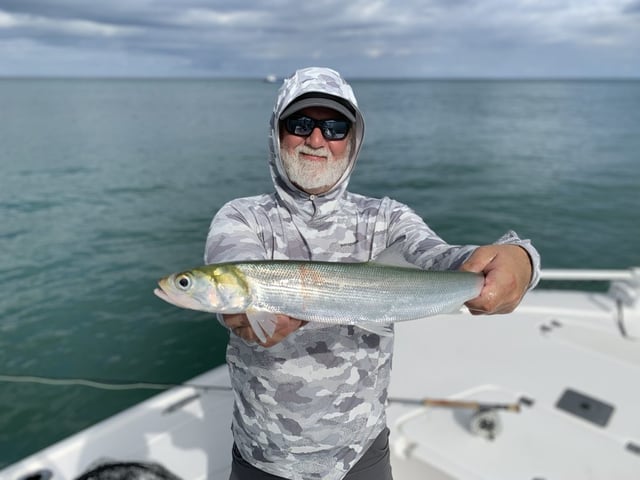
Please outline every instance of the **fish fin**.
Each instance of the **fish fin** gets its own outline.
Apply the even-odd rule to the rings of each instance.
[[[468,310],[464,305],[456,304],[442,310],[441,314],[450,315],[454,315],[459,314],[468,313]]]
[[[267,338],[273,336],[277,323],[277,318],[275,314],[268,312],[253,310],[247,310],[246,315],[251,326],[254,332],[261,342],[266,342]]]
[[[407,261],[405,257],[401,246],[401,242],[395,242],[377,255],[372,261],[372,263],[388,266],[420,269],[419,267]]]
[[[375,334],[379,336],[391,336],[393,333],[393,329],[392,324],[372,323],[368,323],[364,324],[358,324],[357,326],[362,329],[371,333]]]

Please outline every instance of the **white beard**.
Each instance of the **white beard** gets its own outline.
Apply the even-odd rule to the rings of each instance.
[[[335,158],[328,148],[313,149],[302,143],[291,152],[281,149],[281,156],[283,165],[286,173],[290,181],[303,190],[309,192],[316,190],[320,190],[327,191],[337,183],[349,165],[350,159],[351,144],[348,145],[344,155],[340,158]],[[324,160],[308,160],[301,156],[300,153],[326,157]]]

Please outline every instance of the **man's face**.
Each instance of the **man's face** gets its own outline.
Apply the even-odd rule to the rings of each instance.
[[[331,189],[341,177],[349,164],[351,138],[349,133],[343,140],[328,140],[324,138],[320,128],[314,128],[310,135],[304,137],[289,133],[282,125],[280,131],[281,156],[285,170],[291,182],[307,193],[316,195],[324,193]],[[296,115],[303,115],[316,120],[343,119],[340,114],[331,109],[322,107],[310,107],[297,112]]]

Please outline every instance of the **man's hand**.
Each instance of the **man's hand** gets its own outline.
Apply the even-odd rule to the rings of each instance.
[[[520,302],[526,292],[531,280],[532,272],[531,262],[528,253],[523,248],[516,245],[486,245],[476,249],[466,262],[461,265],[460,270],[485,274],[484,285],[480,294],[477,298],[471,300],[465,303],[473,315],[484,314],[511,313]]]
[[[224,320],[226,325],[231,329],[233,333],[241,338],[246,342],[251,343],[256,343],[267,348],[277,344],[285,338],[291,333],[299,328],[308,322],[289,317],[285,315],[276,315],[277,323],[273,336],[267,338],[266,342],[261,342],[250,325],[246,315],[242,314],[229,314],[223,315]]]

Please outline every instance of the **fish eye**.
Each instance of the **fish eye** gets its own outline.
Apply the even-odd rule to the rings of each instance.
[[[187,274],[181,274],[176,277],[176,282],[175,282],[178,287],[183,290],[187,290],[191,285],[192,284],[191,279]]]

